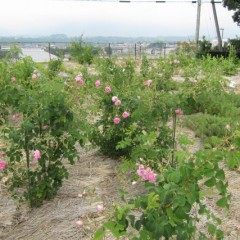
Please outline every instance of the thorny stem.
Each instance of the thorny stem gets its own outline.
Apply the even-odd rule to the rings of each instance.
[[[173,142],[172,147],[172,155],[171,166],[175,165],[174,164],[174,156],[176,145],[176,115],[174,112],[173,117],[173,131],[172,138]]]
[[[29,199],[30,203],[30,207],[34,206],[33,205],[32,198],[31,183],[30,170],[30,157],[28,145],[29,140],[28,137],[26,130],[25,129],[24,135],[25,135],[24,137],[25,141],[24,148],[26,155],[27,167],[27,171],[28,185]]]

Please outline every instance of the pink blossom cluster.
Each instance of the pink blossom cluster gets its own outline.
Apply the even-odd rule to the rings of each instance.
[[[119,100],[117,96],[113,96],[112,98],[112,102],[113,102],[115,106],[120,106],[121,104],[121,100]]]
[[[149,167],[145,169],[146,168],[142,165],[139,165],[138,168],[137,173],[144,181],[148,181],[154,183],[156,183],[156,180],[157,174],[152,171],[150,167],[149,169]]]
[[[80,84],[81,85],[83,85],[84,81],[82,77],[80,76],[76,76],[75,78],[76,82]]]
[[[116,125],[120,123],[121,121],[121,120],[117,115],[113,120],[114,124],[116,124]],[[129,117],[131,115],[127,112],[125,110],[122,114],[122,117],[125,119]]]

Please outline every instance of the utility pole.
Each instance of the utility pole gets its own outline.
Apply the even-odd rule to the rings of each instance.
[[[222,49],[222,42],[220,33],[218,21],[217,16],[215,4],[214,0],[211,0],[213,12],[215,23],[216,30],[218,41],[218,45],[220,52]]]
[[[221,31],[221,38],[223,42],[223,36],[224,28],[220,28],[219,30]]]
[[[195,39],[196,45],[198,48],[199,37],[200,27],[200,23],[201,7],[201,0],[198,0],[197,11],[197,15],[196,28]]]

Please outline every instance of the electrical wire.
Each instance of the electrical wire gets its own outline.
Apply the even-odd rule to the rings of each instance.
[[[197,0],[191,0],[193,1],[185,0],[52,0],[55,1],[65,1],[72,2],[70,1],[79,2],[111,2],[128,3],[197,3]],[[211,3],[211,1],[203,1],[202,4],[207,3]],[[223,3],[220,1],[216,1],[213,3]]]

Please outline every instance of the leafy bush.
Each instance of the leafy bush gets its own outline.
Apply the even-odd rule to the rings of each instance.
[[[58,60],[52,60],[49,62],[48,63],[48,75],[50,79],[51,79],[57,76],[57,74],[60,70],[62,65],[62,60],[60,59],[56,59]]]
[[[115,209],[114,215],[112,219],[104,224],[95,234],[95,240],[103,239],[108,229],[116,238],[125,237],[136,240],[159,239],[163,236],[166,240],[174,236],[178,239],[207,239],[206,234],[197,231],[195,224],[199,220],[201,215],[206,215],[210,221],[207,221],[208,231],[211,239],[223,239],[223,233],[214,223],[218,224],[222,221],[215,217],[212,213],[208,211],[201,194],[201,181],[205,186],[210,188],[215,187],[221,196],[216,203],[219,207],[228,207],[229,196],[227,194],[227,183],[225,183],[225,175],[223,170],[219,168],[217,158],[211,152],[206,151],[199,152],[189,161],[184,161],[181,165],[174,168],[170,167],[165,168],[160,174],[156,174],[150,169],[140,165],[137,172],[140,177],[145,180],[145,187],[148,192],[127,201],[123,193],[122,198],[125,202],[122,206],[118,205]]]
[[[26,198],[29,202],[31,207],[40,206],[44,200],[50,199],[55,196],[62,184],[63,179],[68,177],[68,173],[66,168],[63,163],[65,158],[73,165],[74,159],[79,157],[75,146],[76,142],[81,142],[82,138],[80,134],[79,129],[74,126],[74,115],[65,93],[63,90],[64,86],[63,82],[60,92],[56,82],[52,85],[53,81],[49,81],[41,76],[41,80],[37,73],[33,73],[34,63],[28,59],[9,65],[7,61],[1,70],[2,76],[0,79],[2,88],[0,90],[1,102],[5,105],[8,112],[9,123],[4,130],[5,134],[4,139],[6,143],[6,147],[0,150],[6,158],[7,166],[4,170],[4,174],[8,179],[7,184],[13,195],[21,199]],[[21,187],[22,191],[17,190]]]
[[[91,138],[94,143],[99,146],[103,153],[112,156],[124,156],[136,161],[139,157],[146,158],[147,156],[153,160],[153,166],[155,160],[160,158],[166,161],[171,143],[171,130],[166,126],[168,119],[172,114],[172,110],[175,105],[173,94],[155,91],[157,80],[143,80],[143,78],[138,76],[134,69],[132,61],[128,59],[124,64],[124,66],[120,66],[113,62],[113,60],[105,59],[99,66],[99,79],[104,79],[105,86],[102,84],[98,89],[95,96],[100,109]],[[124,112],[128,112],[129,116],[123,117]],[[112,89],[108,93],[105,87]],[[116,117],[120,122],[115,122]],[[115,100],[120,101],[119,105]]]

